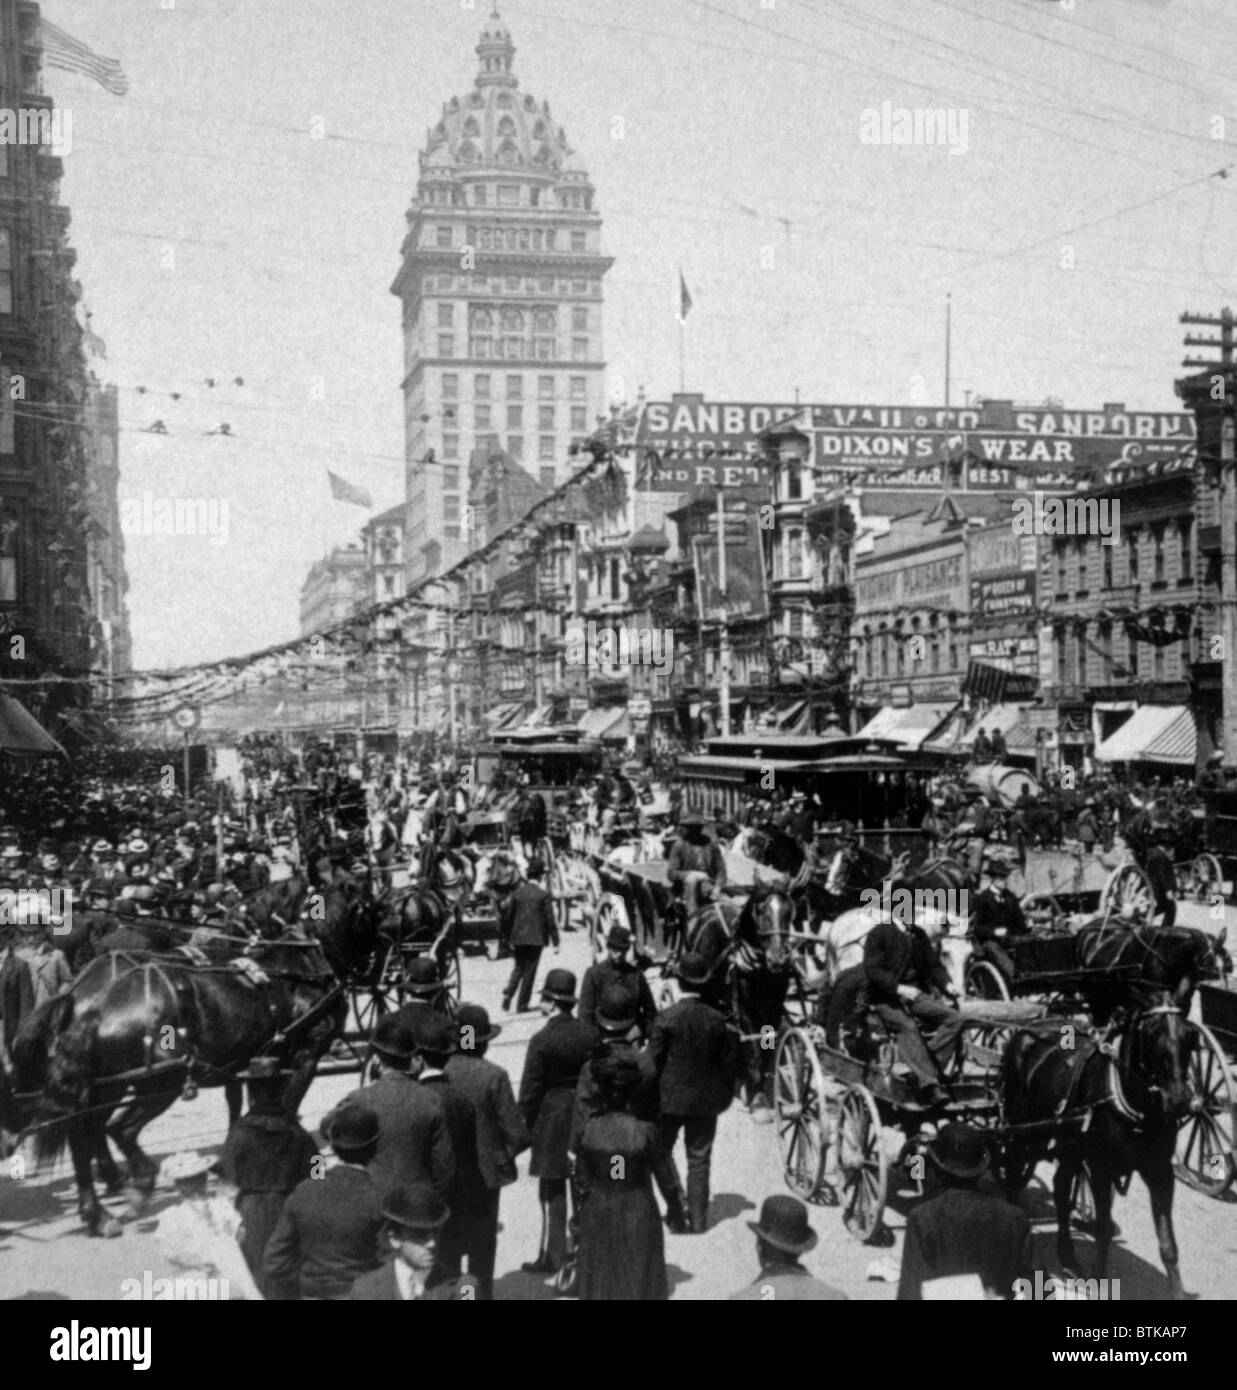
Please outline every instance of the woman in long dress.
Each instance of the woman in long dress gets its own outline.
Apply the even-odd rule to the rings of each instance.
[[[594,1075],[599,1087],[602,1113],[590,1120],[582,1131],[577,1160],[577,1181],[580,1198],[577,1278],[577,1297],[584,1301],[653,1301],[669,1299],[664,1252],[664,1232],[651,1178],[657,1147],[657,1127],[631,1114],[631,1105],[641,1082],[641,1072],[634,1059],[609,1055],[594,1062]]]

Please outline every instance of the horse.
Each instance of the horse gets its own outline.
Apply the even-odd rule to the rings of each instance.
[[[732,1010],[742,1036],[748,1102],[754,1112],[772,1108],[774,1045],[784,1015],[786,998],[794,971],[790,940],[795,908],[787,891],[775,885],[758,885],[751,893],[735,921],[730,976]]]
[[[1221,978],[1233,967],[1221,932],[1216,938],[1197,928],[1143,926],[1134,922],[1100,916],[1083,925],[1076,937],[1079,964],[1088,970],[1083,990],[1098,1022],[1105,1022],[1133,990],[1164,990],[1182,1013],[1188,1015],[1198,982]]]
[[[1075,1274],[1079,1267],[1069,1223],[1079,1179],[1085,1163],[1094,1200],[1097,1277],[1105,1277],[1114,1227],[1111,1214],[1113,1189],[1138,1171],[1148,1190],[1161,1255],[1173,1299],[1185,1299],[1172,1220],[1174,1185],[1173,1160],[1180,1120],[1199,1100],[1190,1093],[1189,1060],[1198,1036],[1165,990],[1118,1020],[1108,1042],[1088,1033],[1076,1038],[1070,1024],[1018,1030],[1006,1051],[1003,1063],[1004,1124],[1014,1129],[1003,1155],[1004,1182],[1011,1199],[1036,1162],[1052,1150],[1058,1160],[1053,1186],[1058,1228],[1057,1253],[1064,1271]],[[1070,1048],[1065,1046],[1062,1027],[1069,1027]]]
[[[324,895],[307,916],[310,935],[259,943],[245,950],[249,968],[200,962],[180,954],[117,953],[95,958],[65,995],[34,1012],[21,1029],[13,1047],[14,1076],[5,1080],[8,1111],[0,1120],[6,1134],[34,1129],[36,1159],[43,1165],[69,1146],[77,1185],[79,1210],[91,1236],[119,1233],[95,1194],[90,1165],[97,1159],[106,1182],[115,1186],[119,1174],[106,1149],[110,1137],[124,1156],[139,1211],[152,1193],[158,1166],[140,1149],[139,1132],[183,1095],[192,1098],[198,1086],[235,1086],[235,1074],[257,1055],[276,1055],[292,1074],[284,1098],[294,1112],[312,1081],[316,1065],[346,1024],[347,1004],[342,981],[371,958],[375,940],[372,915],[363,904],[336,892]],[[41,1093],[27,1111],[14,1113],[13,1092]]]

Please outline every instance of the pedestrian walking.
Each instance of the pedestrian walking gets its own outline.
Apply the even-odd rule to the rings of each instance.
[[[250,1109],[230,1129],[219,1158],[219,1169],[225,1181],[236,1190],[235,1206],[242,1223],[240,1245],[249,1268],[261,1289],[264,1252],[288,1197],[298,1184],[316,1175],[315,1161],[322,1163],[316,1144],[295,1118],[288,1114],[282,1099],[288,1076],[277,1057],[258,1057],[236,1078],[248,1082]]]
[[[581,1301],[665,1301],[669,1296],[661,1221],[653,1191],[652,1174],[658,1155],[657,1126],[633,1113],[636,1096],[643,1083],[642,1071],[633,1057],[609,1053],[593,1065],[601,1112],[587,1122],[581,1135],[577,1163],[579,1211],[577,1295]]]
[[[656,1006],[644,972],[628,955],[632,942],[631,932],[625,927],[617,925],[610,929],[606,941],[607,957],[588,968],[584,976],[580,991],[579,1018],[591,1026],[597,1026],[597,1010],[600,999],[610,988],[618,988],[631,995],[634,1012],[642,1036],[646,1036],[656,1015]]]
[[[844,1293],[817,1279],[800,1263],[800,1257],[815,1248],[819,1239],[809,1224],[807,1206],[790,1195],[775,1195],[763,1201],[759,1221],[746,1223],[756,1236],[756,1249],[760,1273],[750,1286],[731,1296],[730,1301],[848,1301]]]
[[[683,1132],[687,1157],[687,1187],[685,1200],[676,1166],[675,1179],[677,1205],[686,1207],[689,1231],[695,1235],[707,1230],[711,1157],[719,1116],[730,1107],[741,1062],[739,1034],[728,1026],[722,1014],[698,997],[708,978],[708,962],[697,953],[687,952],[681,959],[677,973],[684,997],[656,1017],[650,1038],[649,1053],[658,1075],[661,1149],[672,1158],[679,1132]]]
[[[383,1221],[379,1192],[368,1170],[379,1147],[380,1126],[377,1114],[366,1105],[353,1102],[333,1111],[329,1141],[340,1163],[327,1169],[323,1177],[302,1181],[287,1200],[264,1254],[263,1285],[271,1290],[270,1297],[281,1300],[336,1301],[346,1298],[358,1276],[378,1267],[378,1240]]]
[[[529,1010],[541,952],[550,944],[557,952],[560,940],[549,894],[541,884],[546,869],[541,860],[535,859],[528,864],[528,879],[517,886],[500,907],[500,931],[514,954],[513,969],[502,997],[503,1010],[509,1009],[515,997],[517,1013]]]
[[[517,1180],[517,1157],[531,1146],[532,1138],[516,1101],[508,1072],[486,1057],[489,1043],[500,1035],[502,1026],[491,1024],[487,1011],[479,1005],[461,1004],[456,1013],[457,1047],[446,1063],[446,1074],[454,1088],[470,1100],[476,1113],[478,1159],[484,1184],[471,1224],[468,1248],[468,1272],[477,1277],[478,1299],[492,1300],[501,1194],[502,1188]]]
[[[382,1205],[383,1224],[380,1241],[387,1255],[380,1267],[356,1279],[348,1296],[348,1301],[467,1301],[477,1297],[477,1284],[471,1275],[453,1279],[438,1279],[435,1274],[442,1229],[452,1216],[450,1210],[430,1184],[418,1183],[389,1193]]]
[[[533,1140],[529,1174],[538,1179],[538,1193],[542,1211],[542,1231],[538,1257],[522,1266],[526,1273],[553,1274],[562,1269],[568,1259],[568,1184],[571,1168],[568,1150],[574,1098],[580,1075],[596,1044],[598,1038],[594,1030],[573,1016],[576,997],[576,976],[568,970],[550,970],[542,992],[543,1009],[549,1016],[547,1024],[529,1041],[519,1092],[519,1103]]]
[[[1015,1281],[1031,1274],[1031,1233],[1027,1215],[994,1193],[980,1192],[978,1183],[989,1167],[988,1149],[982,1132],[973,1126],[957,1122],[945,1124],[926,1150],[939,1187],[939,1193],[911,1209],[908,1219],[897,1299],[904,1301],[922,1300],[924,1285],[932,1280],[967,1275],[977,1275],[989,1297],[1013,1299]]]

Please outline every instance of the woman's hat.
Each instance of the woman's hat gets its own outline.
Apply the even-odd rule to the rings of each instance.
[[[990,1158],[986,1142],[981,1132],[972,1125],[958,1122],[943,1125],[937,1137],[927,1148],[928,1155],[940,1170],[961,1179],[978,1178],[989,1168]]]
[[[797,1255],[810,1251],[818,1242],[818,1237],[809,1224],[807,1208],[800,1200],[788,1195],[775,1195],[763,1201],[759,1221],[747,1223],[749,1228],[768,1244],[784,1252]]]
[[[175,1154],[162,1165],[162,1174],[173,1182],[186,1181],[208,1173],[213,1165],[211,1160],[193,1150],[189,1150]]]

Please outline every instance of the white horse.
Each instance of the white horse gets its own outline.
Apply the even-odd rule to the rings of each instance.
[[[880,919],[880,913],[870,905],[846,910],[832,921],[822,923],[813,940],[804,943],[800,961],[808,990],[817,990],[834,982],[842,972],[863,962],[866,938]],[[916,913],[915,920],[938,950],[949,974],[951,987],[961,998],[966,963],[971,953],[971,944],[966,935],[966,923],[937,908],[927,907]]]

